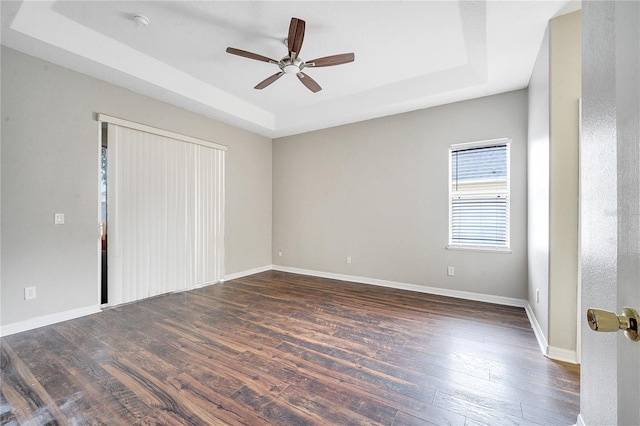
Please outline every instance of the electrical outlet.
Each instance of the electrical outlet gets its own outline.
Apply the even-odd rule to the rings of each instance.
[[[278,251],[278,256],[281,257],[283,256],[283,251],[281,250]]]
[[[454,276],[455,271],[453,266],[448,266],[447,271],[447,275],[450,276]]]
[[[62,225],[66,222],[65,221],[64,213],[55,213],[54,216],[54,224],[57,225]]]
[[[32,287],[28,287],[24,288],[24,299],[27,300],[35,299],[36,297],[36,287],[34,286]]]
[[[352,262],[351,256],[347,256],[346,258],[346,262],[347,264],[351,264]]]

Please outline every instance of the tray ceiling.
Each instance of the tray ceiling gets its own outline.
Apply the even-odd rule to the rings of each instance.
[[[533,67],[549,18],[581,7],[577,0],[547,1],[458,1],[298,1],[48,1],[2,2],[2,44],[20,51],[269,137],[279,137],[527,87]],[[305,70],[324,88],[317,94],[310,93],[293,75],[286,75],[264,90],[254,90],[253,86],[279,70],[276,65],[226,54],[228,45],[280,60],[288,51],[283,43],[292,16],[304,19],[307,25],[301,57],[307,59],[355,51],[355,62],[338,66]],[[147,16],[151,22],[148,27],[137,26],[131,18],[137,13]]]

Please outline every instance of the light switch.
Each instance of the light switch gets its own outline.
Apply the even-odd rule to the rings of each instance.
[[[65,223],[64,214],[65,213],[55,213],[54,218],[54,224],[57,225],[62,225]]]

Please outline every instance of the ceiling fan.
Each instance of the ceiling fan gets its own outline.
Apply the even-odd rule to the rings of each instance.
[[[226,48],[227,53],[274,64],[280,68],[279,72],[265,79],[254,87],[256,89],[263,89],[273,83],[285,74],[295,74],[302,83],[310,90],[315,93],[323,89],[318,83],[305,73],[301,71],[306,68],[334,66],[355,61],[355,57],[354,53],[338,54],[307,61],[302,60],[299,56],[303,41],[305,32],[305,21],[297,18],[293,17],[290,23],[288,37],[285,42],[288,48],[288,55],[278,61],[258,54],[230,47]]]

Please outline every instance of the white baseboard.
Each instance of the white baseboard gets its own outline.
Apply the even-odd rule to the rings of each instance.
[[[580,413],[579,413],[577,418],[576,425],[574,426],[586,426],[586,424]]]
[[[100,312],[100,305],[95,305],[47,315],[37,317],[23,321],[0,326],[0,335],[2,337],[37,328],[50,325],[61,322]]]
[[[569,350],[552,346],[548,346],[546,356],[552,359],[559,361],[575,364],[577,364],[577,352],[574,350]]]
[[[225,281],[231,280],[263,272],[268,271],[273,269],[273,265],[269,264],[261,267],[255,268],[248,270],[238,272],[231,274],[225,275]]]
[[[552,346],[549,345],[531,307],[527,301],[525,308],[528,317],[542,353],[547,357],[554,360],[577,364],[577,352],[574,350],[569,350]]]
[[[546,357],[547,354],[548,343],[531,307],[529,303],[527,302],[525,307],[525,311],[528,317],[530,322],[541,351]]]
[[[520,299],[455,290],[432,287],[392,281],[371,278],[354,276],[311,270],[283,266],[277,265],[273,265],[271,269],[279,271],[307,275],[352,282],[375,285],[386,287],[444,296],[476,301],[492,303],[509,306],[526,307],[527,301]]]

